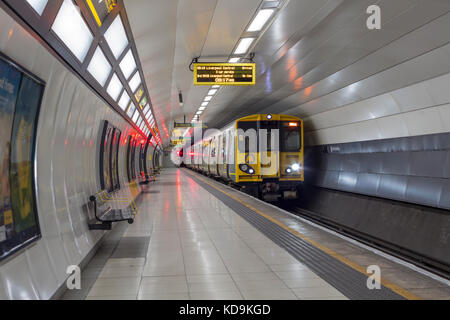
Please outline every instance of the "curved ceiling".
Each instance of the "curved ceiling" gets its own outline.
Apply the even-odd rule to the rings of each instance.
[[[237,117],[262,112],[293,114],[309,119],[309,131],[314,131],[314,115],[352,104],[450,72],[447,68],[439,66],[437,60],[449,65],[446,55],[439,54],[450,41],[448,30],[450,25],[450,2],[445,0],[292,0],[286,2],[255,46],[257,70],[257,84],[253,87],[222,87],[200,119],[211,127],[220,128]],[[163,140],[167,143],[174,121],[182,122],[184,114],[189,122],[210,87],[193,87],[192,73],[187,69],[192,58],[199,56],[212,61],[226,61],[246,27],[261,4],[262,0],[145,0],[124,0],[125,5],[138,49]],[[382,10],[382,30],[371,30],[366,29],[367,6],[378,3]],[[425,66],[414,74],[406,67],[417,60]],[[184,97],[184,106],[178,104],[178,93],[181,89]],[[376,105],[366,113],[377,116]],[[425,60],[435,61],[433,69]]]

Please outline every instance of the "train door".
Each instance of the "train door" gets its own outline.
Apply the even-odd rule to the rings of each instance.
[[[236,138],[234,129],[228,131],[227,148],[227,154],[226,158],[227,168],[227,175],[230,180],[236,181],[236,157],[235,150]]]
[[[220,145],[220,153],[219,170],[219,175],[224,178],[227,178],[226,158],[226,155],[227,131],[226,131],[222,133],[220,137],[221,142]]]
[[[209,172],[212,175],[217,175],[217,167],[218,141],[217,137],[213,137],[211,140],[211,146]]]

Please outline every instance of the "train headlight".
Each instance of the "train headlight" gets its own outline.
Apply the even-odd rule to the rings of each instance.
[[[248,174],[254,174],[255,172],[255,170],[250,166],[246,164],[240,164],[239,166],[240,170]]]
[[[297,163],[295,163],[293,164],[286,169],[286,173],[289,174],[291,174],[295,172],[299,172],[301,168],[301,165]]]

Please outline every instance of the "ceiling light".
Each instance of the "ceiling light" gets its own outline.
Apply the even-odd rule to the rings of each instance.
[[[280,1],[265,1],[263,4],[262,8],[264,9],[271,8],[278,8],[280,5]]]
[[[197,115],[201,115],[203,112],[204,111],[199,111],[195,114]]]
[[[137,88],[138,88],[141,83],[141,79],[138,71],[133,77],[130,81],[129,84],[132,91],[135,92]]]
[[[255,39],[256,38],[242,38],[239,43],[237,47],[234,52],[234,54],[245,54],[249,48],[252,44]]]
[[[202,111],[206,109],[206,107],[200,107],[198,110]]]
[[[139,116],[139,112],[136,110],[133,116],[132,120],[135,124]]]
[[[213,85],[212,88],[216,89],[220,88],[220,85]]]
[[[83,62],[87,54],[93,40],[93,36],[82,17],[78,9],[71,0],[64,0],[53,24],[52,29],[60,39],[64,43],[80,62]]]
[[[103,88],[108,78],[112,68],[100,47],[97,47],[87,69],[89,72]]]
[[[249,32],[254,32],[261,31],[264,26],[270,18],[274,12],[274,9],[262,9],[264,10],[260,10],[252,22],[247,30]]]
[[[207,96],[204,98],[204,102],[210,102],[211,101],[213,97],[211,96]]]
[[[130,98],[125,89],[119,101],[119,105],[121,109],[125,111],[130,101]]]
[[[123,86],[116,74],[114,74],[109,84],[107,89],[107,93],[112,97],[114,101],[117,101],[119,95],[123,87]]]
[[[48,2],[48,0],[26,0],[40,16],[41,16],[44,9]]]
[[[228,62],[231,63],[235,63],[239,62],[240,58],[236,57],[232,58],[230,58]]]
[[[136,68],[137,68],[135,60],[131,48],[122,60],[120,64],[120,67],[126,79],[128,79]]]
[[[104,36],[108,44],[116,59],[118,59],[127,46],[128,44],[128,39],[121,19],[119,14],[105,33]]]
[[[209,103],[208,101],[204,101],[201,105],[202,107],[206,107]]]
[[[211,89],[210,91],[209,89],[208,96],[210,96],[215,95],[217,93],[218,89]]]

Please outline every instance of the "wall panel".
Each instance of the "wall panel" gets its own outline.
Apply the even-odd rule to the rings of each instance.
[[[101,238],[104,232],[88,230],[87,221],[94,216],[87,207],[88,197],[100,188],[98,179],[99,169],[97,158],[99,128],[102,120],[108,120],[124,133],[130,130],[129,124],[110,108],[77,77],[1,9],[0,10],[0,51],[45,81],[46,85],[40,115],[37,138],[37,208],[43,238],[0,263],[0,299],[48,299],[63,285],[67,277],[66,270],[68,265],[81,263]],[[121,193],[125,196],[131,195],[126,178],[125,163],[122,158],[126,148],[121,144],[119,150],[119,157]]]

